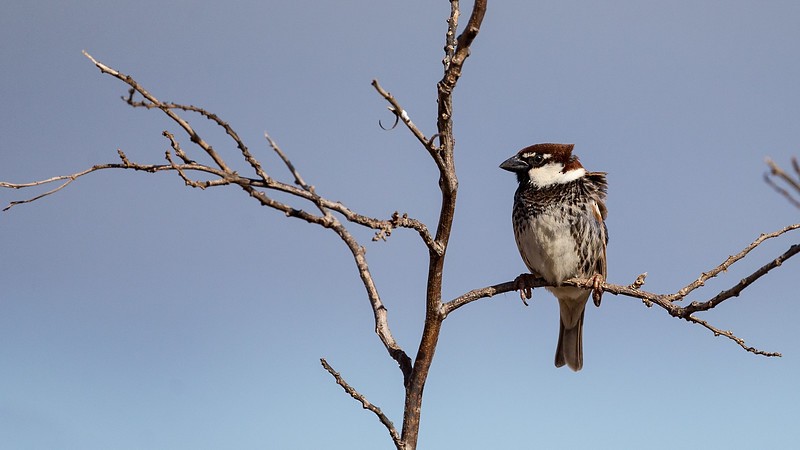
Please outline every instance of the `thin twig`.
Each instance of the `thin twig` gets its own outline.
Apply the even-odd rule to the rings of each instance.
[[[233,172],[224,161],[210,145],[202,139],[189,123],[173,112],[171,108],[161,102],[146,90],[130,76],[122,73],[97,61],[87,52],[83,50],[83,54],[103,73],[108,74],[124,82],[141,95],[156,106],[181,127],[183,128],[190,137],[191,141],[203,149],[214,161],[221,170],[231,173]]]
[[[676,301],[685,297],[691,292],[703,285],[708,280],[715,277],[726,270],[734,263],[742,259],[751,251],[766,240],[775,238],[787,232],[800,228],[800,224],[793,224],[775,232],[762,234],[749,245],[740,252],[727,258],[724,262],[707,272],[702,273],[700,277],[677,292],[668,300],[672,301]]]
[[[206,172],[218,176],[224,176],[224,173],[217,169],[198,164],[183,164],[175,166],[171,164],[139,164],[130,162],[121,153],[124,163],[119,163],[97,164],[85,170],[68,175],[59,176],[37,181],[25,183],[13,183],[0,181],[0,187],[15,189],[19,189],[45,185],[53,182],[67,180],[67,181],[58,187],[44,193],[25,200],[19,200],[10,202],[3,210],[4,212],[17,205],[32,202],[53,194],[59,191],[77,179],[84,176],[97,171],[109,169],[126,169],[151,173],[175,170],[179,168],[182,170],[190,170]]]
[[[733,332],[719,329],[711,325],[705,321],[689,315],[686,320],[700,325],[713,332],[715,336],[723,336],[733,341],[745,350],[751,353],[768,357],[782,357],[782,354],[778,352],[767,352],[745,344],[744,340],[734,335]]]
[[[296,169],[292,163],[285,154],[280,148],[274,140],[265,132],[264,135],[273,151],[279,156],[295,179],[295,184],[301,187],[305,190],[311,193],[314,193],[314,187],[307,184]]]
[[[401,119],[406,126],[431,155],[438,166],[442,164],[441,158],[437,155],[437,150],[433,145],[432,139],[428,139],[413,122],[405,109],[404,110],[397,100],[379,84],[378,80],[374,79],[371,84],[382,97],[391,105],[389,109],[397,118]]]
[[[764,174],[764,181],[777,192],[785,198],[796,207],[800,209],[800,200],[795,199],[791,193],[786,189],[780,186],[772,180],[768,174]]]
[[[368,401],[363,394],[360,393],[346,382],[340,374],[334,370],[324,358],[320,358],[320,362],[327,372],[333,376],[337,384],[341,386],[347,394],[357,401],[361,403],[362,407],[374,413],[380,421],[387,429],[395,445],[399,449],[403,449],[404,447],[401,437],[391,420],[382,412],[380,408]]]
[[[741,280],[734,286],[721,292],[709,300],[704,302],[693,302],[684,308],[686,314],[691,314],[697,311],[705,311],[713,308],[728,299],[739,296],[742,291],[761,277],[765,275],[771,270],[777,267],[800,251],[800,244],[794,244],[787,251],[775,259],[764,265],[754,272]]]
[[[800,195],[800,166],[796,158],[792,158],[792,166],[798,178],[797,181],[793,178],[768,157],[765,161],[770,168],[770,173],[764,175],[764,179],[767,184],[784,197],[797,208],[800,208],[800,200],[796,199],[794,195]],[[792,188],[793,193],[777,184],[773,179],[774,178],[781,180]]]
[[[795,191],[800,192],[800,182],[794,179],[782,169],[773,161],[767,157],[766,162],[770,168],[772,175],[778,177],[783,180],[792,187]],[[797,171],[797,163],[795,158],[793,161],[793,166]]]

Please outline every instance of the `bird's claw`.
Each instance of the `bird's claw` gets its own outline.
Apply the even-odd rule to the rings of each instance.
[[[539,278],[532,274],[521,274],[516,278],[514,282],[515,290],[519,290],[520,297],[525,306],[529,306],[527,300],[532,298],[532,289],[530,285]]]
[[[605,281],[603,276],[599,274],[595,274],[590,278],[592,289],[592,295],[593,301],[596,307],[599,307],[601,303],[602,297],[604,291],[602,286]]]

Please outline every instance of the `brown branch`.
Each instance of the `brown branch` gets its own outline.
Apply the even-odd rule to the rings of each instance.
[[[772,233],[761,234],[758,238],[740,252],[727,258],[724,262],[707,272],[702,273],[700,277],[677,292],[668,300],[673,301],[677,301],[685,297],[694,290],[704,285],[705,281],[715,277],[722,272],[727,270],[734,263],[742,259],[751,251],[766,240],[777,237],[787,232],[800,228],[800,224],[794,224]]]
[[[693,302],[684,308],[674,303],[683,299],[694,290],[703,285],[705,281],[715,276],[746,256],[751,251],[763,242],[800,228],[800,224],[794,224],[772,233],[761,234],[758,238],[736,255],[731,256],[718,266],[703,274],[695,281],[673,294],[656,294],[641,290],[646,274],[641,275],[629,286],[602,283],[602,291],[617,295],[621,295],[641,299],[648,306],[655,304],[667,311],[671,316],[701,325],[710,330],[717,336],[724,336],[732,340],[749,352],[765,356],[781,356],[780,353],[763,351],[746,345],[744,341],[729,331],[721,330],[696,317],[692,314],[713,309],[727,299],[738,296],[744,289],[772,270],[778,267],[785,261],[800,252],[800,244],[794,244],[785,252],[741,280],[735,285],[704,302]],[[514,291],[520,284],[515,280],[469,291],[441,305],[440,315],[443,319],[457,309],[472,302],[499,294]],[[592,285],[592,279],[574,279],[565,281],[562,285],[575,286],[590,289]],[[552,286],[542,279],[532,281],[524,277],[526,288]]]
[[[46,185],[54,182],[67,180],[66,182],[54,189],[28,199],[13,201],[2,210],[6,211],[19,204],[30,203],[55,193],[59,191],[77,179],[84,176],[97,171],[109,169],[126,169],[151,173],[166,171],[170,171],[179,169],[184,171],[191,170],[204,172],[219,176],[224,176],[224,173],[217,169],[198,164],[183,164],[179,165],[167,164],[140,164],[130,162],[122,152],[118,151],[123,163],[117,163],[97,164],[85,170],[68,175],[58,176],[32,182],[24,183],[13,183],[0,181],[0,188],[20,189]]]
[[[354,212],[339,202],[332,202],[317,194],[314,187],[307,184],[294,165],[271,137],[265,133],[265,137],[273,150],[278,155],[294,178],[295,182],[302,190],[301,191],[271,179],[266,183],[265,187],[276,188],[313,202],[321,211],[332,210],[342,214],[348,221],[377,230],[372,240],[386,240],[394,228],[406,228],[416,230],[430,251],[437,253],[442,251],[439,245],[434,241],[427,228],[423,223],[415,219],[409,218],[407,214],[400,215],[396,210],[389,220],[381,220],[365,216]]]
[[[796,199],[793,195],[800,195],[800,165],[796,158],[792,158],[792,166],[797,176],[797,181],[793,178],[768,157],[765,161],[770,168],[769,174],[764,174],[764,179],[767,184],[784,197],[797,208],[800,208],[800,200]],[[792,188],[794,194],[788,190],[780,186],[773,179],[781,180]]]
[[[440,312],[442,304],[442,281],[446,251],[451,233],[457,197],[458,181],[456,174],[454,156],[455,142],[452,119],[452,94],[460,74],[463,63],[469,53],[469,48],[480,28],[486,7],[486,0],[476,0],[470,19],[463,33],[457,40],[456,46],[451,59],[452,37],[457,27],[460,7],[458,0],[451,0],[451,11],[446,39],[443,79],[437,83],[437,135],[440,144],[436,149],[429,145],[427,140],[420,140],[430,153],[439,170],[439,186],[441,193],[441,205],[434,242],[442,249],[438,252],[430,251],[426,288],[425,321],[411,376],[406,382],[406,394],[402,435],[404,443],[412,450],[416,447],[419,433],[421,405],[424,387],[437,346],[443,318]],[[399,108],[394,110],[400,112]]]
[[[692,316],[687,316],[686,320],[700,325],[711,331],[716,336],[724,336],[731,340],[732,340],[745,350],[751,353],[768,357],[782,357],[782,354],[778,352],[769,352],[763,351],[751,346],[746,345],[744,340],[734,335],[733,332],[719,329],[711,325],[705,321]]]
[[[764,265],[732,287],[721,292],[709,300],[704,302],[693,302],[684,308],[685,314],[691,314],[697,311],[705,311],[713,308],[728,299],[739,296],[742,291],[761,277],[765,275],[771,270],[777,267],[800,251],[800,244],[794,244],[784,253],[775,259]]]
[[[458,0],[451,0],[451,17],[448,23],[448,28],[445,51],[447,56],[443,62],[445,66],[445,76],[441,82],[446,90],[452,91],[461,75],[464,62],[469,56],[471,45],[479,33],[481,24],[485,14],[487,5],[487,0],[475,0],[471,16],[464,30],[453,45],[452,37],[457,26],[458,22]]]
[[[273,151],[277,154],[284,163],[289,171],[293,176],[296,184],[308,192],[314,193],[314,187],[307,184],[301,176],[295,167],[273,139],[265,132],[264,135]]]
[[[373,79],[371,84],[376,90],[390,105],[389,109],[397,118],[401,120],[429,153],[440,169],[443,163],[437,152],[432,140],[425,137],[425,136],[413,122],[410,118],[406,110],[402,108],[398,101],[388,92],[381,87],[377,79]]]
[[[374,413],[380,421],[387,429],[397,449],[401,450],[404,449],[404,445],[399,434],[391,420],[382,412],[380,408],[368,401],[363,394],[360,393],[346,382],[339,373],[334,370],[324,358],[320,358],[320,362],[327,372],[333,376],[337,384],[341,386],[347,394],[357,401],[361,403],[362,407]]]
[[[190,137],[191,141],[203,149],[214,161],[221,170],[231,173],[233,172],[211,146],[201,138],[199,134],[183,119],[179,116],[166,105],[162,103],[140,85],[130,76],[124,74],[97,61],[89,54],[85,51],[82,52],[102,73],[110,75],[124,82],[141,95],[161,110],[182,128]]]
[[[783,180],[792,187],[795,191],[800,192],[800,182],[794,179],[782,169],[773,161],[767,157],[766,162],[770,168],[772,175],[778,177]],[[792,164],[796,171],[798,171],[798,165],[797,161],[794,157],[792,160]]]
[[[380,220],[355,213],[339,202],[332,202],[322,197],[315,192],[314,187],[307,184],[300,175],[298,171],[274,140],[265,132],[265,137],[273,151],[278,155],[294,178],[296,184],[302,188],[308,195],[274,179],[265,172],[259,161],[255,159],[230,125],[215,114],[197,106],[172,103],[164,103],[160,106],[142,102],[132,102],[132,95],[125,101],[134,106],[143,106],[148,108],[159,107],[195,112],[211,120],[224,129],[234,141],[244,157],[264,183],[264,187],[279,190],[303,198],[312,202],[318,207],[323,214],[329,209],[342,214],[348,221],[377,230],[374,240],[380,239],[385,240],[393,228],[408,228],[417,231],[423,241],[430,250],[438,253],[442,250],[433,240],[424,224],[404,214],[402,221],[396,218],[397,212],[388,220]],[[410,128],[415,129],[414,125],[408,121]]]
[[[787,190],[780,186],[774,181],[770,177],[767,173],[764,176],[764,181],[777,192],[785,198],[796,207],[800,209],[800,200],[795,199],[791,193]]]
[[[67,181],[57,188],[28,200],[13,202],[9,207],[21,203],[27,203],[57,192],[79,177],[104,169],[129,169],[149,172],[176,171],[187,186],[204,189],[209,187],[236,184],[262,205],[281,211],[288,217],[294,217],[332,230],[341,238],[352,254],[374,313],[376,332],[391,357],[397,361],[405,380],[411,373],[411,360],[394,339],[389,328],[387,311],[380,298],[365,257],[365,250],[345,227],[331,212],[337,212],[352,223],[377,230],[376,235],[387,237],[393,228],[408,228],[416,230],[432,253],[438,248],[423,223],[396,213],[388,220],[380,220],[356,213],[339,202],[333,202],[321,196],[303,180],[296,168],[271,138],[267,137],[270,144],[282,160],[300,187],[277,181],[268,175],[230,125],[214,114],[195,106],[161,102],[131,77],[103,64],[85,52],[83,53],[104,73],[120,79],[131,87],[127,101],[133,107],[158,108],[185,130],[192,141],[213,159],[218,168],[196,163],[189,158],[173,135],[165,130],[164,135],[169,141],[172,150],[165,153],[168,165],[145,165],[132,162],[119,150],[122,163],[96,165],[87,170],[70,175],[29,183],[19,184],[0,182],[0,187],[16,189],[43,185],[56,181]],[[173,110],[181,110],[200,114],[223,128],[236,145],[244,158],[256,172],[258,179],[244,177],[233,171],[216,151],[200,137],[188,122],[176,114]],[[272,198],[259,188],[276,190],[313,203],[322,214],[313,214]],[[188,175],[193,171],[208,173],[218,178],[210,180],[195,180]],[[133,102],[134,93],[142,95],[147,102]],[[173,151],[185,164],[178,164],[172,157]]]

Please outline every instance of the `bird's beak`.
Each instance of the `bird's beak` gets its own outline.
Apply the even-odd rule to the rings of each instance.
[[[529,169],[528,164],[516,155],[502,162],[499,167],[502,169],[513,172],[516,172]]]

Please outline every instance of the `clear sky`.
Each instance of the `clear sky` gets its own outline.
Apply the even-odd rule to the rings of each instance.
[[[392,447],[384,427],[337,386],[318,363],[321,356],[401,426],[403,397],[400,372],[373,333],[372,314],[348,252],[334,234],[261,207],[237,189],[187,189],[175,174],[108,172],[84,178],[58,194],[0,215],[0,447],[12,449],[371,449]],[[793,1],[630,1],[626,2],[492,1],[455,96],[459,205],[445,273],[445,298],[513,278],[524,270],[509,225],[515,178],[496,166],[520,148],[536,142],[571,142],[587,169],[609,172],[609,282],[627,284],[647,270],[647,290],[672,293],[764,233],[797,222],[797,211],[763,182],[766,155],[785,165],[800,152],[800,3]],[[395,95],[426,134],[435,132],[435,96],[449,5],[447,1],[235,2],[4,1],[0,8],[0,180],[22,182],[79,171],[97,162],[115,162],[118,147],[134,161],[160,163],[168,146],[160,132],[170,129],[189,150],[192,145],[162,113],[128,108],[120,99],[127,87],[95,69],[80,51],[133,76],[160,99],[204,106],[230,123],[275,176],[291,180],[262,138],[267,130],[319,192],[367,215],[386,218],[396,209],[435,226],[438,194],[434,164],[405,129],[380,130],[393,119],[369,82],[374,78]],[[783,358],[770,359],[749,354],[730,341],[629,298],[606,295],[602,307],[587,309],[583,372],[552,367],[558,324],[555,299],[540,290],[528,308],[512,293],[471,304],[447,318],[425,393],[420,449],[627,448],[787,448],[798,443],[800,343],[796,329],[798,259],[794,259],[704,318]],[[362,238],[396,338],[413,355],[421,329],[427,252],[412,232],[395,232],[386,243],[369,243],[370,232],[355,231]],[[769,243],[689,299],[705,300],[789,248],[797,234]],[[226,159],[238,155],[223,133],[188,115]],[[2,191],[2,204],[33,193]]]

